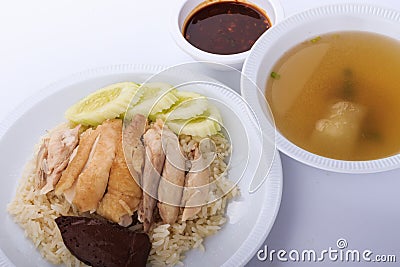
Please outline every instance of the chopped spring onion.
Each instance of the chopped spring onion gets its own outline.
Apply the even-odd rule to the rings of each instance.
[[[343,70],[344,79],[343,90],[342,89],[343,98],[350,101],[354,100],[355,95],[356,91],[355,93],[354,83],[352,79],[353,73],[351,69],[347,68]]]
[[[310,40],[311,43],[317,43],[320,39],[321,41],[321,36],[318,36]]]
[[[367,139],[377,142],[381,141],[382,139],[382,137],[380,133],[375,131],[367,131],[363,133],[362,136]]]
[[[279,74],[275,72],[271,72],[271,76],[270,74],[271,78],[276,79],[280,79],[280,75]]]

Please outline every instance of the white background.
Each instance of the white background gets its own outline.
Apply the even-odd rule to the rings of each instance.
[[[0,8],[0,121],[25,99],[49,84],[71,74],[91,68],[113,64],[132,63],[163,65],[169,66],[193,60],[177,47],[169,33],[169,11],[182,0],[154,0],[150,1],[128,0],[115,0],[111,1],[91,0],[78,1],[64,0],[10,1],[1,0]],[[378,254],[395,254],[400,263],[400,193],[400,171],[392,171],[380,174],[364,175],[343,175],[313,169],[282,155],[284,178],[284,187],[281,207],[275,224],[265,243],[271,249],[299,250],[306,249],[321,250],[336,246],[336,239],[346,238],[351,249],[369,249]],[[325,4],[349,1],[281,0],[286,16],[308,8]],[[254,257],[248,266],[321,266],[329,263],[299,263],[259,262]],[[400,10],[400,2],[397,0],[363,1]],[[238,90],[237,80],[226,73],[214,73]],[[397,264],[376,264],[370,263],[371,266],[397,266]],[[365,266],[364,263],[350,265]]]

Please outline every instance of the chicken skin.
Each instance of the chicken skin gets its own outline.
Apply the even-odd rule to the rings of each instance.
[[[90,161],[88,161],[87,166],[78,177],[75,189],[75,195],[72,202],[80,212],[84,212],[88,211],[93,212],[96,210],[101,199],[102,199],[107,187],[111,167],[115,157],[118,137],[118,129],[122,127],[122,121],[118,119],[104,121],[106,122],[98,126],[99,132],[99,137],[96,145],[94,149],[93,156]]]
[[[165,128],[162,137],[162,141],[166,157],[161,180],[158,189],[158,198],[159,202],[158,204],[159,213],[164,223],[172,224],[176,221],[179,214],[181,201],[182,197],[183,187],[185,183],[185,171],[186,159],[181,152],[178,137],[170,130]]]
[[[55,189],[56,195],[61,195],[73,186],[81,172],[87,167],[87,163],[92,160],[93,155],[95,147],[96,148],[99,137],[99,133],[101,128],[94,130],[90,128],[82,133],[80,139],[79,144],[72,155],[69,163],[67,167],[63,173]],[[67,197],[68,202],[72,202],[73,197]]]
[[[135,115],[131,122],[126,128],[124,132],[124,143],[122,136],[122,127],[118,129],[118,138],[115,158],[112,164],[107,187],[107,192],[101,201],[97,210],[97,213],[107,219],[118,223],[123,226],[129,226],[132,222],[132,215],[137,209],[142,197],[142,192],[140,187],[136,181],[139,181],[141,174],[141,170],[144,160],[144,150],[140,139],[144,132],[147,120],[143,115]],[[133,166],[140,166],[140,168],[137,172],[134,168],[131,173],[126,162],[133,159],[134,159],[140,162],[132,163]],[[125,158],[124,150],[131,155]]]
[[[165,155],[162,146],[161,136],[163,129],[163,123],[161,120],[157,120],[147,132],[143,136],[145,147],[145,162],[142,181],[143,197],[138,213],[139,221],[143,222],[144,231],[148,232],[153,222],[153,212],[157,202],[156,198],[161,174],[165,159]]]
[[[206,160],[200,152],[199,148],[197,146],[195,149],[195,159],[192,163],[191,169],[186,178],[185,187],[182,199],[182,203],[185,207],[183,211],[182,217],[182,221],[185,221],[191,219],[200,212],[203,205],[207,204],[209,190],[210,170]]]
[[[38,154],[36,166],[37,172],[36,185],[41,194],[45,194],[53,190],[61,177],[62,173],[67,166],[71,155],[78,143],[79,139],[79,134],[80,124],[71,130],[66,123],[57,127],[49,135],[49,137],[43,140]]]

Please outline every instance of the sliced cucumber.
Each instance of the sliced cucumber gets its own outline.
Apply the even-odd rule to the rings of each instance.
[[[207,110],[208,106],[208,102],[206,98],[204,97],[198,97],[200,98],[190,99],[185,100],[177,103],[173,106],[172,106],[168,112],[164,113],[163,114],[162,118],[165,120],[170,120],[189,119],[197,116],[202,114]]]
[[[216,122],[216,126],[219,132],[221,129],[220,123],[221,124],[223,123],[222,118],[219,111],[217,107],[211,104],[208,104],[208,107],[204,114],[202,115],[209,118],[215,121]]]
[[[203,114],[193,117],[189,119],[171,120],[167,120],[166,123],[170,129],[178,135],[182,134],[203,137],[214,135],[218,133],[221,129],[221,125],[222,121],[220,114],[217,108],[213,105],[209,104],[208,108]]]
[[[169,128],[178,135],[182,134],[194,136],[204,137],[213,135],[218,133],[220,128],[218,124],[214,120],[206,118],[200,118],[193,120],[181,120],[167,121],[166,123]]]
[[[177,97],[181,100],[184,100],[198,98],[203,97],[205,97],[200,94],[192,92],[184,91],[178,91],[175,93]]]
[[[65,113],[65,117],[72,122],[89,126],[95,126],[100,124],[107,119],[112,119],[118,117],[123,113],[124,113],[133,97],[134,97],[138,90],[138,84],[131,82],[123,82],[121,83],[111,84],[87,96],[69,108]]]
[[[217,134],[221,129],[222,118],[218,110],[215,106],[210,104],[206,97],[192,92],[178,91],[168,84],[164,83],[147,83],[140,86],[132,82],[124,82],[110,85],[95,92],[89,95],[68,109],[65,115],[72,122],[90,126],[95,126],[100,124],[105,120],[119,117],[132,116],[135,114],[142,114],[149,117],[150,121],[158,118],[162,118],[175,133],[203,137]]]
[[[141,93],[141,100],[137,103],[129,106],[128,113],[129,115],[140,114],[147,116],[152,116],[165,110],[167,110],[178,101],[178,97],[175,94],[175,89],[170,85],[163,83],[146,83],[139,88],[139,92]]]
[[[155,101],[154,100],[155,103],[151,110],[150,115],[154,115],[157,113],[167,110],[178,101],[178,99],[172,92],[168,92],[161,95],[154,99]]]

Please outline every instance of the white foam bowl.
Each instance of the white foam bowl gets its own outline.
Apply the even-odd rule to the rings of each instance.
[[[254,86],[245,79],[241,80],[241,91],[242,95],[253,109],[260,119],[266,116],[262,110],[265,105],[264,96],[265,85],[274,65],[284,53],[299,43],[317,36],[332,32],[345,31],[364,31],[384,35],[400,41],[400,12],[385,8],[359,4],[339,4],[315,8],[297,14],[286,19],[262,35],[251,49],[250,53],[243,66],[243,73],[251,80],[255,82]],[[398,168],[400,164],[400,154],[385,158],[366,161],[352,161],[336,160],[316,155],[297,146],[287,139],[277,130],[276,137],[277,148],[282,152],[295,159],[308,165],[327,170],[346,173],[373,173]],[[263,93],[257,93],[257,86]]]
[[[172,11],[170,29],[171,35],[179,47],[190,56],[196,60],[201,61],[219,63],[222,65],[212,65],[220,70],[230,70],[230,68],[224,68],[223,65],[227,65],[240,70],[244,61],[249,54],[249,51],[235,54],[223,55],[215,54],[203,51],[195,47],[186,40],[182,34],[185,21],[187,18],[196,7],[206,1],[202,0],[183,0],[180,4],[176,5]],[[273,27],[276,24],[283,19],[284,14],[282,6],[280,4],[279,0],[252,0],[244,2],[253,4],[265,11]],[[208,2],[218,2],[218,0],[214,0]]]

